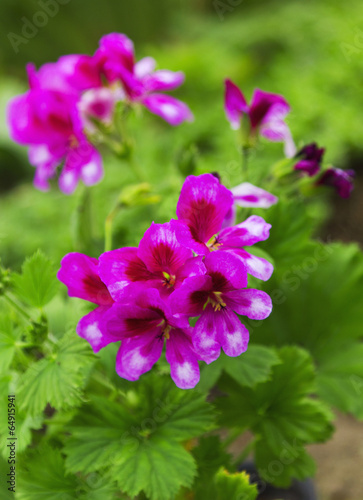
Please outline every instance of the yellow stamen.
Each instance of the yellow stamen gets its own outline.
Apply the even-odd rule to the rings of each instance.
[[[219,311],[222,308],[226,307],[226,303],[223,301],[222,296],[222,292],[213,292],[211,296],[209,296],[208,301],[211,304],[215,311]]]
[[[72,135],[69,140],[69,145],[72,149],[78,147],[79,143],[77,139],[74,135]]]
[[[218,237],[219,236],[215,235],[207,242],[207,247],[211,250],[209,251],[214,251],[218,250],[221,245],[223,244],[218,242]]]

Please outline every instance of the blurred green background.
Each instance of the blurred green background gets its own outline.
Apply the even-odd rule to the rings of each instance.
[[[288,121],[298,147],[312,140],[327,148],[325,160],[341,168],[355,168],[358,174],[357,187],[350,201],[336,199],[331,220],[321,230],[324,237],[363,241],[363,225],[359,215],[363,210],[360,196],[363,150],[363,123],[360,110],[363,106],[363,4],[358,0],[343,3],[339,0],[276,1],[224,0],[137,0],[130,2],[111,0],[2,0],[0,4],[0,26],[3,37],[0,51],[0,194],[1,221],[0,238],[3,261],[15,266],[40,246],[57,261],[76,244],[68,232],[80,194],[70,198],[53,189],[50,193],[40,194],[31,187],[33,169],[27,162],[26,149],[10,142],[5,122],[5,106],[10,97],[26,90],[25,63],[32,61],[38,66],[68,53],[93,53],[101,36],[112,31],[124,32],[135,41],[137,59],[150,54],[157,59],[159,66],[186,72],[186,84],[174,94],[189,103],[195,115],[194,123],[173,128],[145,112],[142,120],[135,118],[130,127],[137,143],[137,159],[145,180],[155,184],[159,194],[170,194],[158,207],[135,210],[118,218],[116,240],[118,244],[135,244],[148,220],[161,221],[173,215],[174,205],[182,180],[178,162],[197,150],[197,172],[217,170],[224,174],[224,182],[228,185],[238,159],[237,149],[223,112],[223,81],[225,77],[233,78],[249,99],[255,87],[283,94],[292,106]],[[137,181],[126,165],[106,156],[106,180],[94,189],[95,256],[102,248],[103,220],[123,184]],[[281,155],[281,144],[271,144],[266,152],[262,146],[250,180],[260,182],[258,165],[265,165]],[[52,230],[52,238],[44,241],[44,233]],[[136,235],[135,224],[141,228]],[[54,219],[58,228],[54,232]]]
[[[176,200],[184,177],[189,174],[193,163],[196,173],[218,170],[229,187],[239,181],[239,157],[234,137],[224,116],[223,103],[223,79],[228,77],[235,81],[249,99],[255,87],[284,95],[292,108],[288,121],[298,147],[313,140],[326,147],[326,161],[340,168],[353,168],[357,171],[356,188],[349,200],[340,200],[333,194],[331,207],[321,206],[322,212],[313,224],[307,212],[302,231],[313,229],[326,240],[337,239],[363,241],[363,2],[359,0],[291,0],[287,1],[265,0],[121,0],[0,0],[0,28],[2,35],[0,59],[0,255],[5,264],[18,269],[24,258],[40,248],[58,264],[64,253],[79,249],[77,238],[80,222],[77,215],[83,187],[69,198],[54,187],[49,193],[40,193],[32,187],[33,168],[28,163],[26,149],[15,144],[9,139],[5,121],[5,106],[10,97],[26,90],[25,63],[32,61],[38,66],[68,53],[93,53],[101,36],[112,31],[124,32],[135,41],[137,59],[147,55],[155,57],[160,68],[185,71],[187,81],[174,95],[188,102],[195,116],[195,122],[174,128],[146,112],[140,117],[131,117],[130,130],[136,144],[136,158],[143,177],[161,197],[161,203],[152,206],[132,208],[120,214],[115,223],[115,245],[136,245],[151,221],[162,222],[174,216]],[[105,154],[106,177],[102,183],[91,188],[92,199],[93,241],[89,252],[97,257],[103,248],[103,224],[123,185],[139,182],[127,164]],[[346,420],[339,448],[328,451],[318,464],[324,475],[317,478],[328,493],[333,475],[338,493],[327,498],[360,498],[362,460],[349,461],[348,468],[332,469],[334,459],[346,450],[348,441],[351,455],[359,452],[352,449],[360,443],[356,436],[363,429]],[[262,143],[258,156],[251,158],[250,181],[263,184],[263,173],[273,160],[281,158],[282,145]],[[283,213],[280,226],[287,225],[294,214]],[[355,436],[346,433],[350,425]]]

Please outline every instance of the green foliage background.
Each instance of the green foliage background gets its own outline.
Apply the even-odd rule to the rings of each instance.
[[[314,463],[303,446],[326,440],[332,435],[332,410],[338,408],[362,419],[363,367],[362,344],[363,258],[358,246],[319,242],[320,229],[331,212],[329,200],[316,192],[288,194],[284,183],[272,186],[280,204],[258,213],[273,225],[270,239],[258,247],[275,265],[274,277],[264,286],[274,299],[274,310],[268,321],[248,323],[252,344],[244,356],[231,360],[225,356],[204,369],[197,391],[186,393],[175,388],[168,377],[166,363],[161,362],[156,370],[134,385],[118,378],[114,371],[115,345],[94,356],[84,341],[75,336],[75,322],[88,311],[86,304],[68,297],[54,277],[61,258],[70,251],[82,251],[97,257],[103,250],[104,220],[123,187],[140,181],[126,162],[105,154],[105,180],[91,189],[92,237],[85,240],[83,232],[88,214],[82,211],[84,193],[81,185],[73,197],[64,196],[54,185],[49,193],[38,193],[31,184],[33,172],[26,159],[26,151],[9,140],[3,116],[7,99],[26,89],[24,65],[30,60],[39,65],[70,52],[93,52],[101,35],[113,31],[125,32],[135,41],[137,57],[153,55],[162,67],[186,72],[186,84],[174,94],[190,104],[196,121],[174,129],[147,112],[131,117],[129,126],[142,179],[161,200],[151,205],[136,204],[123,209],[115,221],[114,246],[136,245],[151,221],[165,222],[175,215],[175,206],[185,175],[217,170],[229,188],[241,181],[239,152],[223,112],[223,79],[230,76],[249,97],[255,87],[283,94],[293,108],[288,120],[298,145],[315,140],[327,148],[326,161],[346,169],[353,164],[359,171],[362,152],[363,2],[317,1],[159,1],[75,0],[60,6],[57,15],[15,54],[7,36],[10,32],[21,34],[23,15],[29,19],[41,8],[37,0],[3,0],[0,5],[0,26],[3,36],[0,60],[0,214],[0,252],[4,266],[12,268],[10,293],[28,308],[31,324],[1,299],[0,306],[0,397],[4,409],[9,390],[18,394],[19,480],[17,497],[21,500],[55,499],[80,499],[148,498],[162,500],[187,498],[191,488],[199,500],[227,492],[231,500],[257,496],[242,474],[228,474],[239,465],[229,456],[225,443],[209,433],[226,426],[231,438],[250,428],[254,435],[253,449],[262,477],[271,462],[279,459],[286,443],[295,445],[296,459],[273,481],[285,487],[292,477],[303,478],[314,473]],[[249,180],[268,189],[266,172],[281,155],[281,145],[262,142],[250,161]],[[150,429],[144,422],[152,421],[157,400],[167,401],[165,419]],[[204,400],[215,383],[221,391],[211,405]],[[0,422],[1,447],[6,433],[6,420]],[[7,490],[0,490],[0,497],[9,498]],[[250,212],[240,211],[240,220]]]

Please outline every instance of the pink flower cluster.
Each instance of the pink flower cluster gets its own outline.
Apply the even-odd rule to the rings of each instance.
[[[30,90],[10,101],[8,109],[8,123],[12,139],[21,144],[29,146],[29,162],[36,167],[35,186],[43,191],[49,189],[49,179],[56,175],[56,169],[60,164],[64,163],[59,179],[60,189],[67,194],[72,193],[81,179],[88,186],[97,183],[103,176],[102,160],[99,153],[87,138],[86,131],[92,129],[92,118],[107,123],[111,123],[116,101],[123,101],[129,105],[140,104],[161,117],[173,126],[193,118],[190,110],[184,103],[164,93],[180,86],[184,80],[184,73],[165,70],[155,71],[156,61],[149,56],[135,63],[133,43],[126,35],[116,33],[112,33],[101,38],[98,48],[93,56],[83,55],[70,55],[61,57],[56,63],[45,64],[37,72],[33,65],[27,66]]]
[[[193,388],[199,381],[199,361],[212,362],[219,357],[221,349],[229,356],[237,356],[246,351],[249,339],[248,330],[237,315],[261,321],[271,313],[272,305],[270,297],[261,290],[248,288],[248,273],[265,281],[272,275],[273,267],[269,262],[250,253],[247,248],[268,238],[270,226],[259,216],[251,216],[244,222],[234,225],[227,219],[235,202],[233,193],[225,187],[211,174],[187,177],[182,188],[176,211],[178,219],[162,224],[153,223],[143,236],[138,247],[127,247],[103,253],[98,260],[79,253],[70,253],[63,258],[57,277],[68,287],[68,294],[97,304],[97,308],[81,319],[76,332],[88,341],[96,353],[111,342],[122,341],[116,358],[116,372],[127,380],[136,380],[151,368],[161,356],[164,344],[172,378],[179,388]],[[198,318],[193,328],[188,320]]]

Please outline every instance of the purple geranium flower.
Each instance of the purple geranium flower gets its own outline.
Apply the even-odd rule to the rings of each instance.
[[[343,198],[349,198],[350,195],[353,189],[353,179],[355,175],[355,170],[344,170],[337,168],[332,167],[323,172],[321,176],[318,180],[316,184],[321,185],[333,186],[336,190],[339,195]]]
[[[77,328],[77,332],[79,336],[86,339],[90,344],[95,353],[97,352],[111,341],[102,327],[102,320],[104,315],[114,303],[112,298],[108,291],[106,286],[101,280],[98,273],[98,260],[79,253],[69,253],[61,260],[61,267],[57,275],[58,279],[67,286],[69,296],[83,299],[99,306],[81,319],[78,324]]]
[[[295,164],[294,169],[307,173],[310,177],[316,175],[319,171],[321,166],[322,158],[325,152],[325,148],[318,148],[317,143],[312,143],[303,147],[295,156],[299,161]]]
[[[160,357],[162,352],[165,340],[166,346],[166,358],[171,368],[171,376],[177,386],[183,389],[194,388],[200,379],[198,360],[200,356],[196,353],[192,343],[190,326],[186,317],[173,315],[170,308],[160,297],[158,290],[150,288],[142,291],[125,303],[115,303],[104,317],[104,324],[108,334],[115,341],[122,340],[121,346],[118,352],[116,360],[116,370],[119,376],[132,381],[138,380],[141,375],[150,370]]]
[[[204,274],[205,268],[201,258],[195,258],[192,251],[179,243],[176,236],[176,229],[180,223],[176,221],[162,224],[153,224],[145,233],[138,247],[127,247],[107,252],[100,256],[100,275],[115,300],[124,300],[133,288],[132,285],[156,288],[164,298],[168,297],[183,281],[187,277]]]
[[[283,97],[277,94],[269,93],[263,91],[259,89],[255,90],[249,106],[243,94],[240,90],[231,80],[227,79],[225,82],[225,110],[227,118],[233,129],[237,129],[241,127],[242,118],[246,115],[249,121],[249,137],[253,142],[259,133],[271,141],[285,142],[285,152],[288,157],[295,155],[295,148],[290,131],[284,119],[290,110],[290,106]]]
[[[200,316],[196,323],[193,333],[193,343],[196,350],[207,362],[211,362],[219,357],[221,347],[228,356],[238,356],[247,350],[249,335],[248,331],[238,318],[235,313],[241,314],[253,319],[265,319],[270,313],[272,309],[272,303],[270,297],[263,291],[245,288],[247,284],[247,273],[241,270],[241,263],[236,257],[225,252],[216,252],[206,256],[204,260],[208,275],[188,278],[179,289],[174,292],[170,299],[173,312],[193,316]]]
[[[253,245],[268,238],[271,225],[267,223],[260,216],[251,216],[245,221],[233,227],[226,227],[225,221],[234,203],[233,194],[219,182],[217,178],[210,174],[203,174],[197,177],[193,176],[187,177],[182,188],[177,207],[178,220],[184,224],[175,225],[176,235],[181,244],[201,255],[206,255],[213,251],[227,251],[234,254],[242,261],[248,272],[259,279],[266,280],[271,276],[274,267],[263,258],[257,257],[247,252],[244,247]]]
[[[73,193],[80,178],[87,185],[92,185],[100,181],[103,175],[102,160],[99,153],[88,140],[83,131],[83,124],[77,106],[78,98],[70,93],[66,93],[53,89],[43,88],[35,74],[31,73],[30,77],[31,89],[23,95],[13,98],[8,105],[7,115],[11,137],[18,143],[30,146],[29,153],[30,163],[36,167],[34,183],[37,188],[43,190],[49,189],[49,179],[55,176],[57,167],[64,161],[64,165],[59,180],[60,189],[67,194]]]
[[[129,101],[141,103],[153,113],[158,115],[172,125],[178,125],[185,121],[191,121],[194,117],[187,105],[177,99],[159,92],[174,90],[184,82],[184,73],[165,70],[154,71],[156,63],[150,56],[135,63],[133,43],[127,36],[117,33],[111,33],[101,38],[100,47],[95,55],[102,70],[109,82],[122,81],[126,96]]]

